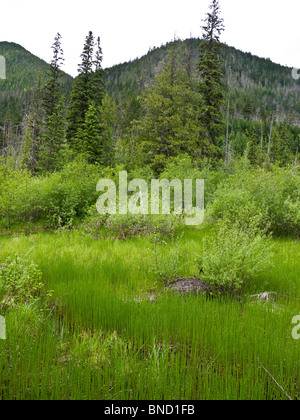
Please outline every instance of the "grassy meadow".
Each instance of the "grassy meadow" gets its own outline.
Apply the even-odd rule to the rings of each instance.
[[[169,400],[244,399],[279,400],[300,398],[299,379],[300,343],[292,338],[292,318],[299,313],[300,291],[300,243],[291,239],[272,239],[275,265],[270,271],[257,276],[238,298],[197,296],[163,292],[164,286],[156,274],[158,267],[164,274],[176,270],[177,275],[188,276],[197,275],[196,257],[203,251],[203,238],[215,234],[213,227],[185,228],[184,232],[157,250],[149,238],[135,238],[124,241],[113,239],[95,239],[78,231],[24,235],[4,235],[0,237],[0,261],[13,254],[29,258],[38,263],[46,289],[53,292],[51,305],[48,312],[42,311],[35,304],[17,307],[7,313],[7,340],[0,341],[0,399],[44,399]],[[266,291],[273,292],[268,302],[249,297]],[[155,294],[155,302],[150,301],[148,294]]]
[[[204,20],[202,37],[181,40],[177,37],[159,48],[151,47],[144,57],[103,69],[102,37],[89,31],[85,39],[76,79],[62,72],[64,59],[62,36],[57,32],[52,47],[53,56],[50,66],[16,44],[0,42],[0,58],[7,59],[7,79],[0,82],[0,400],[198,401],[203,400],[300,400],[300,155],[299,84],[290,69],[222,44],[221,35],[225,28],[218,0],[213,0]],[[169,22],[176,6],[172,5],[162,23]],[[125,22],[132,9],[126,6],[122,17]]]

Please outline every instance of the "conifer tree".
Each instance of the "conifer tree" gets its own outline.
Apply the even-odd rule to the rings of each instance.
[[[66,139],[66,116],[65,97],[62,95],[57,101],[53,110],[52,114],[48,116],[46,121],[45,132],[42,138],[42,142],[40,149],[38,167],[40,172],[47,172],[61,169],[69,160],[69,150]]]
[[[211,12],[207,14],[203,28],[203,39],[200,48],[200,56],[198,65],[198,69],[200,77],[200,84],[199,88],[202,98],[199,111],[200,111],[199,121],[202,127],[202,135],[203,139],[208,139],[211,146],[211,153],[214,155],[220,153],[217,148],[218,144],[218,139],[222,134],[224,130],[224,121],[222,111],[222,107],[224,102],[223,81],[222,65],[220,36],[224,29],[223,19],[220,16],[220,8],[218,0],[213,0],[210,6]]]
[[[282,138],[279,131],[277,127],[276,126],[273,130],[272,136],[271,151],[271,162],[275,164],[282,164],[284,147],[283,146]]]
[[[257,165],[259,160],[259,149],[258,138],[256,133],[253,129],[252,131],[249,138],[247,152],[247,157],[251,164],[252,165]]]
[[[100,41],[100,37],[98,37],[97,40],[96,44],[97,48],[95,55],[94,66],[95,68],[93,78],[93,84],[94,96],[93,101],[98,105],[96,106],[101,106],[105,95],[104,73],[102,67],[103,55]]]
[[[78,69],[79,76],[76,79],[72,90],[68,118],[69,124],[67,132],[67,136],[73,148],[77,151],[82,148],[76,144],[81,130],[83,129],[84,120],[93,96],[92,80],[93,74],[93,62],[94,40],[93,32],[90,32],[86,38],[82,54],[81,55],[82,61]]]
[[[144,116],[132,129],[139,132],[139,149],[144,155],[145,163],[152,165],[154,170],[158,172],[162,171],[170,158],[177,156],[181,153],[186,153],[193,154],[197,149],[197,144],[199,137],[199,132],[197,120],[197,107],[199,100],[199,94],[192,89],[190,76],[184,63],[188,53],[181,41],[176,40],[169,51],[163,71],[157,75],[154,83],[145,93],[142,100],[142,104],[144,111]]]
[[[102,130],[102,163],[107,166],[113,166],[115,159],[115,146],[114,133],[116,121],[116,107],[110,96],[107,94],[103,97],[101,112],[103,125]]]
[[[97,162],[100,163],[102,155],[102,146],[101,142],[102,126],[100,119],[100,113],[98,108],[91,102],[85,116],[85,120],[81,127],[79,128],[76,141],[77,145],[77,152],[81,154],[86,158],[88,162],[93,164]]]
[[[58,101],[60,101],[61,93],[61,82],[62,76],[61,67],[64,61],[63,55],[64,55],[61,44],[61,36],[58,32],[54,39],[54,43],[52,46],[53,54],[53,58],[50,64],[47,74],[49,78],[45,85],[44,94],[44,105],[46,113],[46,116],[51,116],[53,113]]]
[[[50,65],[49,74],[49,78],[45,86],[44,98],[45,118],[45,126],[39,153],[39,169],[41,172],[48,171],[53,171],[61,167],[62,155],[66,148],[66,109],[65,105],[66,101],[61,92],[61,81],[62,77],[61,66],[64,63],[63,52],[61,45],[61,35],[58,33],[55,38],[54,43],[52,47],[53,51],[53,58]]]
[[[69,123],[67,134],[68,140],[75,152],[84,154],[90,162],[99,162],[101,151],[102,113],[101,111],[104,94],[104,86],[102,64],[102,51],[100,43],[100,38],[97,39],[97,48],[94,59],[95,38],[91,31],[86,38],[82,55],[81,54],[82,62],[79,67],[79,73],[72,90],[68,119]]]
[[[293,136],[289,130],[287,121],[285,121],[280,124],[279,129],[279,133],[281,140],[282,145],[281,158],[281,163],[283,164],[287,164],[293,160],[293,157],[291,151],[293,147],[292,145],[294,141]]]

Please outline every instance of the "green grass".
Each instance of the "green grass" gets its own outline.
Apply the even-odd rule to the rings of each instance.
[[[292,240],[274,240],[275,266],[273,270],[258,277],[244,293],[252,294],[270,291],[277,293],[275,302],[261,303],[246,297],[242,299],[208,299],[204,297],[182,297],[172,294],[159,295],[154,304],[144,298],[149,291],[157,294],[162,286],[153,273],[154,260],[151,241],[139,238],[125,241],[96,240],[75,232],[55,234],[40,233],[30,236],[0,236],[0,261],[13,254],[28,255],[36,262],[43,273],[43,280],[48,290],[53,290],[58,303],[54,316],[45,317],[35,308],[16,309],[7,315],[7,341],[0,341],[0,399],[199,399],[258,399],[279,400],[288,398],[262,367],[266,368],[292,399],[300,399],[299,378],[300,343],[292,338],[292,318],[299,313],[300,291],[300,243]],[[181,241],[165,245],[161,254],[171,267],[176,246],[186,264],[177,269],[187,276],[197,274],[194,258],[200,252],[203,237],[214,232],[208,228],[203,230],[187,229]]]

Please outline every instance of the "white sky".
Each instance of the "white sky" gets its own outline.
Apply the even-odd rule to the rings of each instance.
[[[77,76],[77,69],[86,36],[91,29],[95,36],[100,36],[104,55],[104,68],[147,54],[149,47],[159,46],[173,39],[175,34],[183,40],[191,35],[198,38],[203,33],[200,27],[211,0],[62,0],[9,0],[1,3],[0,41],[8,41],[20,44],[32,53],[50,62],[52,54],[51,46],[57,32],[61,33],[66,62],[63,70],[72,75]],[[300,67],[300,33],[299,29],[300,9],[300,0],[220,0],[226,30],[222,39],[226,44],[262,57],[270,58],[275,62],[292,67]]]

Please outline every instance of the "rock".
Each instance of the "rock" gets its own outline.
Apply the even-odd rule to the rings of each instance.
[[[195,294],[200,293],[205,294],[210,292],[210,286],[205,283],[198,278],[194,277],[195,278],[185,278],[179,279],[169,285],[168,289],[172,291],[178,292],[181,294],[187,294],[191,293]]]

